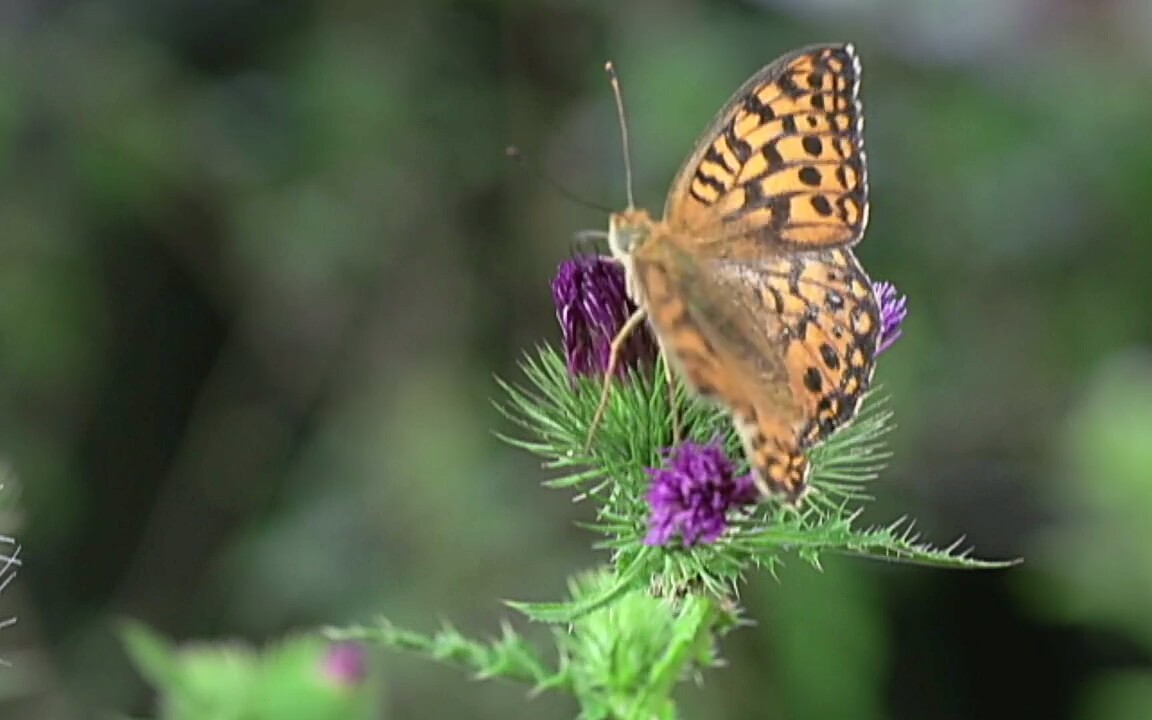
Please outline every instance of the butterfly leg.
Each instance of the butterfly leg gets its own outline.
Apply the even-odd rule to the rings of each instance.
[[[604,415],[609,400],[611,385],[619,360],[619,356],[624,344],[633,333],[645,319],[647,313],[642,309],[637,309],[628,319],[617,334],[611,343],[608,364],[604,375],[600,400],[589,427],[588,434],[585,444],[585,453],[589,450],[597,428]]]
[[[663,358],[664,362],[664,371],[668,392],[668,399],[671,417],[673,437],[673,446],[677,445],[681,442],[682,436],[682,430],[680,422],[680,416],[677,401],[674,375],[671,369],[669,358],[665,355]]]

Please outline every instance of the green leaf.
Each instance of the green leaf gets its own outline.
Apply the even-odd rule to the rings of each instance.
[[[640,577],[648,564],[648,553],[641,552],[632,557],[630,563],[617,573],[613,582],[600,587],[595,594],[577,597],[570,602],[542,603],[532,603],[516,601],[505,601],[505,604],[522,613],[533,621],[549,623],[570,623],[613,602],[626,593],[636,588]]]
[[[445,625],[441,631],[429,635],[397,627],[383,618],[376,625],[325,629],[325,635],[332,640],[351,640],[377,644],[460,666],[472,670],[477,678],[500,678],[530,683],[535,693],[548,689],[563,689],[568,687],[568,672],[562,656],[559,670],[552,670],[539,656],[538,652],[506,623],[502,624],[500,638],[493,640],[473,640],[464,636],[450,625]]]
[[[161,636],[140,623],[129,620],[124,620],[119,623],[119,634],[128,655],[139,672],[153,685],[162,688],[174,685],[179,677],[179,660],[175,648]]]
[[[342,720],[364,720],[378,716],[378,689],[365,680],[355,681],[335,680],[327,675],[324,665],[329,643],[315,635],[292,636],[261,651],[238,642],[190,643],[177,649],[161,637],[138,623],[126,621],[121,623],[120,634],[130,657],[144,676],[156,689],[160,698],[161,716],[169,720]]]

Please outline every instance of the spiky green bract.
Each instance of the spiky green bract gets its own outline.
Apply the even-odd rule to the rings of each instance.
[[[819,568],[821,554],[828,552],[955,568],[994,568],[1012,564],[975,560],[955,543],[942,549],[919,541],[903,521],[876,527],[857,526],[860,504],[869,500],[865,484],[876,477],[889,456],[883,438],[892,428],[892,414],[883,398],[871,392],[856,420],[810,452],[811,488],[800,511],[771,501],[732,518],[730,530],[716,542],[685,547],[677,541],[655,549],[643,545],[650,510],[646,500],[649,479],[644,469],[662,464],[661,452],[671,445],[673,421],[667,383],[662,369],[613,382],[606,413],[586,451],[588,430],[600,397],[600,381],[570,378],[562,354],[545,345],[522,361],[527,386],[498,381],[507,398],[497,407],[521,432],[505,441],[543,457],[545,467],[559,473],[548,485],[577,491],[579,499],[591,500],[597,507],[596,519],[587,526],[603,536],[598,545],[611,551],[618,581],[605,587],[603,597],[583,597],[583,605],[515,603],[515,607],[538,621],[568,622],[633,588],[646,587],[668,597],[695,590],[714,597],[729,597],[749,570],[761,567],[771,570],[791,551]],[[742,448],[726,413],[677,389],[676,399],[685,440],[704,442],[720,437],[731,457],[743,462]]]
[[[616,718],[675,718],[675,708],[669,696],[674,686],[689,674],[719,664],[715,641],[719,635],[741,622],[738,617],[722,608],[710,598],[691,594],[679,599],[657,597],[642,589],[622,593],[612,602],[584,614],[565,629],[553,628],[552,636],[556,647],[547,654],[556,658],[551,664],[542,659],[542,654],[507,624],[503,624],[499,638],[473,641],[449,626],[431,635],[400,629],[384,619],[377,625],[326,631],[331,639],[376,643],[465,667],[479,678],[497,677],[530,684],[533,693],[552,690],[573,694],[581,707],[580,719],[589,720]],[[585,605],[587,598],[604,596],[616,582],[614,571],[604,570],[578,575],[569,584],[571,605]]]

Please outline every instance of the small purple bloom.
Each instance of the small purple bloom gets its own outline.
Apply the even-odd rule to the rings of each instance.
[[[901,326],[907,315],[906,296],[899,294],[893,284],[886,282],[874,283],[874,291],[880,306],[881,326],[877,354],[883,353],[892,346],[901,335]]]
[[[735,476],[733,464],[717,441],[706,444],[684,443],[669,451],[665,467],[647,470],[652,482],[647,497],[651,512],[649,530],[644,541],[646,545],[663,545],[678,533],[687,547],[699,541],[710,543],[718,539],[727,527],[727,513],[733,507],[758,503],[759,494],[750,475]]]
[[[573,376],[600,376],[607,371],[612,341],[636,308],[626,294],[624,269],[617,263],[601,256],[580,256],[562,262],[551,286],[558,320],[561,326],[568,371]],[[635,329],[622,348],[615,374],[621,377],[630,370],[653,363],[657,354],[656,344],[646,325]]]
[[[367,663],[364,650],[357,643],[347,642],[338,642],[330,646],[323,660],[322,669],[324,676],[337,685],[349,687],[360,684],[365,678],[367,673]]]

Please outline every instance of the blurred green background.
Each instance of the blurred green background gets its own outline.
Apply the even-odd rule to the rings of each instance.
[[[601,561],[575,523],[590,510],[538,485],[545,476],[531,458],[499,444],[493,373],[515,380],[520,351],[558,337],[547,287],[556,263],[573,253],[573,231],[606,227],[605,215],[573,204],[503,159],[509,142],[589,200],[619,208],[624,200],[618,136],[603,60],[616,60],[629,108],[639,202],[658,210],[671,176],[714,111],[748,75],[786,50],[815,41],[853,40],[862,55],[873,218],[859,254],[873,278],[894,281],[911,299],[905,335],[877,372],[898,413],[894,459],[868,517],[914,516],[927,539],[945,544],[962,533],[984,558],[1025,557],[1014,571],[959,573],[855,561],[830,561],[823,575],[794,560],[777,581],[757,577],[743,596],[757,625],[726,639],[728,667],[682,693],[688,718],[1152,718],[1152,167],[1152,4],[1141,0],[989,0],[924,2],[817,0],[606,2],[226,0],[6,0],[0,7],[0,454],[15,502],[0,531],[21,537],[26,567],[0,598],[0,615],[21,618],[0,636],[0,717],[10,720],[96,717],[105,711],[148,713],[151,698],[112,633],[112,620],[130,615],[177,639],[238,637],[261,642],[293,629],[387,616],[424,631],[450,618],[468,632],[495,632],[503,598],[558,599],[569,573]],[[521,688],[472,682],[464,673],[402,655],[379,655],[387,717],[570,718],[577,710],[562,697],[525,698]]]

